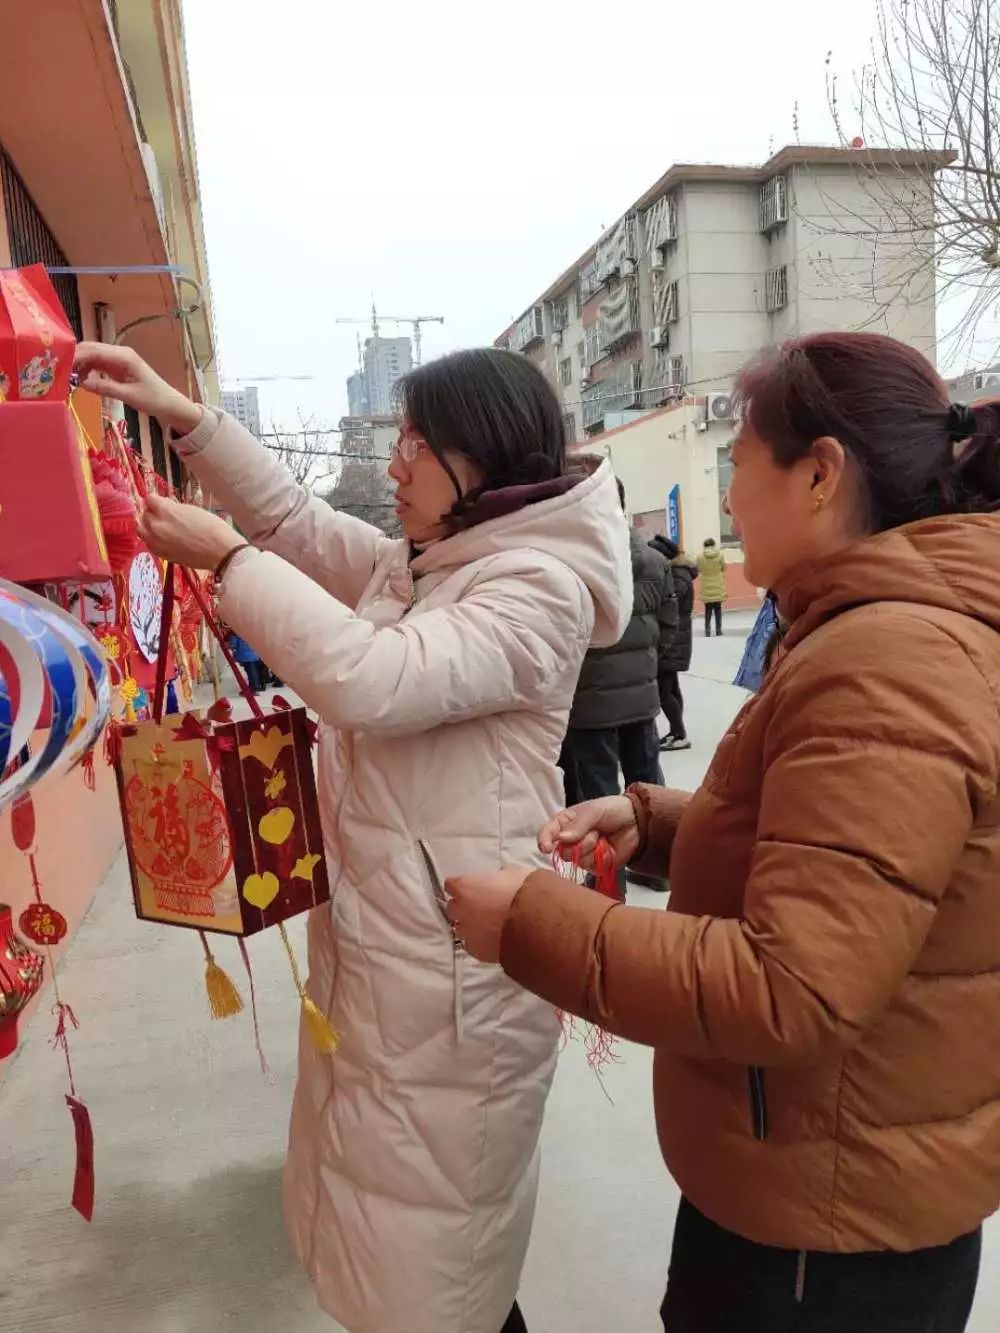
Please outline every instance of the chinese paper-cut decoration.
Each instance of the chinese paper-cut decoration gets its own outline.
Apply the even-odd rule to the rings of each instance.
[[[0,576],[21,583],[80,581],[107,577],[110,571],[89,461],[86,433],[68,403],[75,338],[43,265],[0,271],[0,451]]]
[[[155,663],[159,654],[160,628],[162,615],[163,583],[159,564],[147,550],[141,550],[132,560],[129,573],[129,619],[136,645],[147,662]]]

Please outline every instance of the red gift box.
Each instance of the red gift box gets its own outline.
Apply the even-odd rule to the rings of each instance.
[[[0,576],[20,583],[85,582],[107,578],[110,572],[85,442],[66,402],[8,401],[0,404]]]

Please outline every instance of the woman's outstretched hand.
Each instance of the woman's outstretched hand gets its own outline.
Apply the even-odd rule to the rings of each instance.
[[[214,571],[230,551],[245,544],[240,535],[221,518],[195,505],[182,504],[162,496],[150,495],[138,522],[139,533],[150,550],[159,557],[196,570]]]
[[[538,834],[538,847],[544,854],[551,855],[558,852],[568,860],[574,847],[581,866],[589,870],[594,869],[594,854],[599,839],[603,836],[613,849],[618,867],[626,866],[639,850],[640,835],[632,802],[625,796],[614,796],[587,801],[563,811],[547,823]]]
[[[82,387],[97,394],[117,399],[139,411],[145,412],[180,434],[188,434],[201,421],[202,409],[165,381],[131,348],[103,343],[83,342],[77,346],[74,362]]]

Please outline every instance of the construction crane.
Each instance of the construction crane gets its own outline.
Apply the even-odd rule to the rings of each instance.
[[[418,367],[421,363],[421,325],[429,323],[444,324],[444,316],[411,316],[407,317],[379,316],[373,300],[370,319],[373,337],[379,338],[379,320],[399,324],[411,324],[413,329],[414,362]],[[352,317],[336,317],[335,322],[339,324],[369,324],[369,317],[362,318]]]
[[[248,383],[253,384],[265,381],[312,381],[316,380],[316,375],[282,375],[267,374],[258,376],[231,377],[227,376],[222,377],[225,383]]]

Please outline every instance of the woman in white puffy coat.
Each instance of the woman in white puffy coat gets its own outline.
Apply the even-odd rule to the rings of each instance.
[[[389,471],[406,540],[395,541],[307,493],[235,420],[188,402],[126,349],[84,344],[77,355],[86,385],[149,412],[181,434],[173,445],[216,502],[228,507],[249,544],[206,511],[154,499],[143,520],[147,542],[161,555],[204,569],[222,566],[220,613],[323,720],[317,766],[333,901],[309,920],[310,993],[341,1037],[333,1058],[302,1041],[285,1182],[286,1215],[294,1244],[324,1307],[352,1333],[511,1333],[525,1328],[515,1300],[535,1203],[539,1131],[560,1035],[555,1013],[493,968],[473,962],[453,939],[444,912],[443,878],[509,864],[539,864],[535,831],[562,803],[556,761],[584,652],[619,640],[632,610],[628,534],[608,464],[591,473],[567,471],[560,407],[542,374],[524,358],[493,350],[458,353],[413,372],[403,384],[404,423]]]

